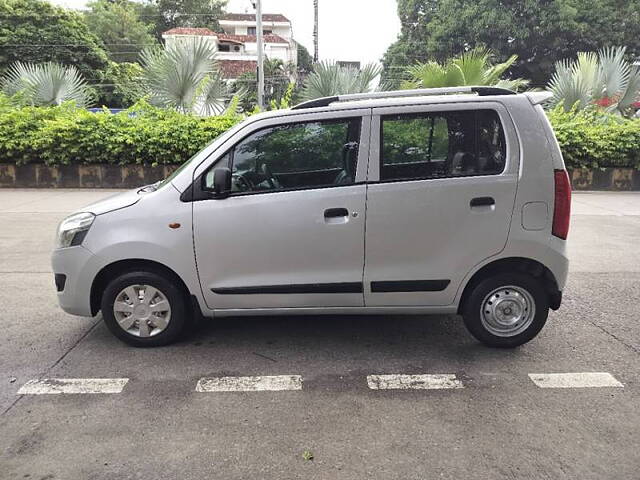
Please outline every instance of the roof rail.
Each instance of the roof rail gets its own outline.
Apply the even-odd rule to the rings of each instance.
[[[292,110],[323,107],[329,106],[331,103],[370,99],[398,98],[428,96],[452,94],[474,93],[480,96],[499,95],[515,95],[516,92],[503,88],[498,87],[478,86],[461,86],[459,87],[450,87],[408,90],[390,91],[386,91],[367,93],[350,94],[326,97],[316,99],[304,102],[294,106]]]

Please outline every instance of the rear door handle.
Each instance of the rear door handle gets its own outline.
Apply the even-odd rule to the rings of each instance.
[[[349,215],[349,211],[345,208],[329,208],[331,209],[326,209],[324,212],[324,216],[326,219],[333,218],[344,217],[348,217]]]
[[[475,197],[477,198],[473,198],[470,202],[470,207],[491,206],[495,205],[495,201],[493,197]]]

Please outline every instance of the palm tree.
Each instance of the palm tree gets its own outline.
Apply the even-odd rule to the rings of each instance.
[[[269,58],[264,58],[265,90],[264,100],[266,105],[273,110],[273,105],[285,105],[287,101],[285,97],[291,83],[295,85],[295,76],[296,72],[295,65],[289,62],[285,62],[279,59]],[[257,105],[256,71],[243,73],[230,87],[239,98],[240,107],[245,111],[253,111]],[[277,108],[286,108],[280,106]]]
[[[590,105],[596,105],[610,112],[621,114],[627,113],[632,105],[640,99],[640,69],[631,65],[625,58],[626,47],[611,47],[602,49],[597,52],[579,53],[577,59],[572,61],[566,59],[556,63],[556,70],[549,83],[548,88],[553,95],[549,103],[554,106],[561,105],[567,111],[574,109],[581,110]]]
[[[305,81],[302,93],[303,100],[311,100],[317,98],[342,94],[361,93],[372,92],[374,89],[373,81],[381,74],[381,68],[373,63],[365,65],[362,69],[345,68],[333,62],[324,61],[319,63],[315,64],[313,71],[309,74]]]
[[[215,47],[205,39],[198,38],[191,40],[179,41],[166,48],[156,47],[146,49],[141,53],[144,83],[149,94],[151,103],[167,108],[172,108],[184,113],[193,113],[198,115],[207,116],[219,114],[224,111],[227,92],[226,86],[221,77],[215,57]]]
[[[425,63],[419,63],[407,69],[410,80],[404,82],[400,88],[406,89],[469,86],[492,86],[514,90],[522,89],[528,85],[529,81],[521,78],[511,79],[500,79],[517,59],[516,55],[511,56],[507,61],[493,65],[491,61],[491,52],[484,48],[477,48],[450,59],[443,63],[432,61]]]
[[[65,102],[74,102],[78,107],[85,108],[91,105],[95,99],[94,93],[77,69],[72,66],[65,66],[51,62],[39,64],[17,62],[12,64],[1,82],[3,92],[9,95],[19,95],[22,101],[35,106],[59,105]]]
[[[285,76],[290,79],[294,77],[296,73],[296,66],[291,62],[285,62],[280,59],[274,58],[265,58],[264,65],[265,77],[270,77]]]

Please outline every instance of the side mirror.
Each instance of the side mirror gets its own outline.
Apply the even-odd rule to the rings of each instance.
[[[213,192],[216,196],[221,197],[226,196],[230,193],[231,189],[232,174],[230,168],[218,168],[214,170]]]

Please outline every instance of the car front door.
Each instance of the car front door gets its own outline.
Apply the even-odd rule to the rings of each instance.
[[[519,151],[516,132],[506,110],[501,104],[484,102],[414,107],[375,109],[371,127],[372,135],[367,198],[365,289],[365,306],[444,306],[452,304],[462,280],[475,265],[503,250],[507,241],[516,192],[519,163]]]
[[[194,178],[205,190],[211,188],[215,169],[228,166],[232,171],[232,192],[224,199],[205,199],[193,202],[194,246],[200,282],[207,305],[213,309],[329,307],[363,306],[363,287],[365,203],[370,110],[358,110],[309,115],[305,114],[257,121],[238,133],[232,146],[211,165],[197,169]]]

